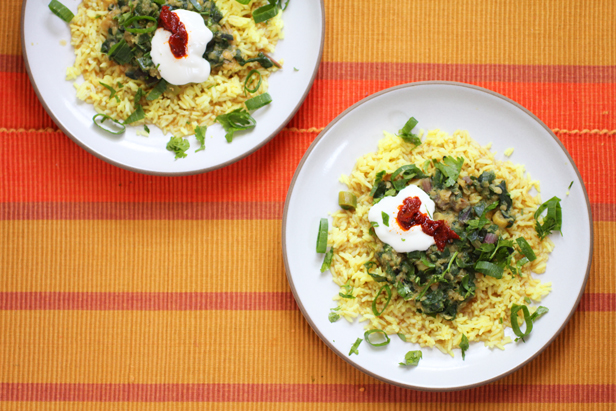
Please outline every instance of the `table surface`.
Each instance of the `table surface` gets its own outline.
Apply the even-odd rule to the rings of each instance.
[[[314,86],[300,110],[283,131],[259,151],[227,168],[196,176],[172,178],[146,176],[116,168],[88,154],[58,130],[37,99],[23,65],[19,31],[22,0],[5,0],[0,18],[0,214],[0,410],[279,410],[393,410],[402,409],[605,410],[616,409],[616,326],[616,242],[610,233],[616,229],[616,3],[612,0],[597,1],[533,0],[404,0],[357,1],[325,0],[326,32],[323,58]],[[553,130],[575,160],[588,190],[594,218],[595,248],[592,268],[582,301],[569,324],[552,345],[526,367],[490,385],[462,392],[426,393],[390,386],[361,373],[331,352],[316,336],[298,310],[286,280],[281,248],[281,220],[285,196],[296,166],[319,131],[347,107],[373,93],[398,84],[425,80],[449,80],[475,84],[500,93],[527,107]]]

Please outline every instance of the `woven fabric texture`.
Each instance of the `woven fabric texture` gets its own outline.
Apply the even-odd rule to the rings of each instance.
[[[255,154],[225,168],[197,176],[170,178],[142,175],[116,168],[83,151],[57,128],[38,101],[23,64],[19,28],[22,0],[4,0],[0,21],[0,199],[0,410],[426,410],[616,410],[616,275],[616,23],[616,3],[612,0],[450,0],[360,1],[325,0],[326,32],[323,58],[314,86],[296,116],[277,136]],[[592,270],[581,304],[563,332],[542,354],[523,369],[490,385],[458,393],[426,393],[394,387],[369,377],[342,361],[320,341],[299,312],[287,283],[281,251],[281,220],[286,193],[297,165],[316,135],[341,112],[366,96],[395,85],[422,80],[452,80],[478,85],[505,95],[532,111],[553,130],[575,160],[588,190],[594,217],[595,247]]]

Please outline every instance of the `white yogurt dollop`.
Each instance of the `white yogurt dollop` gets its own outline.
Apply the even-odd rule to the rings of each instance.
[[[205,50],[213,35],[206,25],[200,14],[185,10],[172,10],[184,25],[188,35],[187,48],[187,55],[180,58],[174,57],[169,44],[169,39],[172,33],[162,28],[158,28],[152,40],[151,56],[153,63],[157,66],[162,78],[172,85],[184,85],[190,83],[202,83],[209,77],[211,69],[208,61],[203,58]]]
[[[378,224],[374,229],[377,236],[381,241],[393,247],[395,251],[402,253],[404,252],[421,251],[427,250],[431,245],[435,244],[434,238],[424,233],[420,225],[413,226],[407,231],[403,230],[399,225],[396,218],[400,207],[405,199],[409,197],[419,197],[421,204],[419,211],[430,216],[434,215],[435,203],[430,198],[428,194],[418,187],[414,185],[410,185],[398,193],[395,197],[384,197],[377,204],[372,206],[368,214],[368,218],[370,222],[374,222]],[[382,213],[389,215],[389,226],[384,224]]]

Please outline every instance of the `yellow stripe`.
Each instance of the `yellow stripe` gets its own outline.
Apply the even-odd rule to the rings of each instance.
[[[323,60],[329,62],[408,62],[431,63],[488,64],[615,65],[616,61],[613,0],[579,1],[575,2],[523,0],[513,1],[488,1],[462,0],[453,2],[448,0],[409,0],[402,2],[395,0],[367,1],[358,6],[355,1],[325,1],[327,21],[327,33]]]
[[[299,311],[243,311],[155,312],[117,311],[93,312],[65,311],[4,311],[0,317],[1,330],[0,337],[0,382],[59,383],[202,383],[369,384],[375,381],[338,358],[311,330]],[[540,357],[517,373],[504,379],[503,384],[614,384],[613,365],[616,361],[616,350],[607,342],[616,340],[616,328],[608,325],[616,323],[616,312],[587,312],[577,314],[554,344]],[[386,349],[382,358],[396,367],[397,359],[388,357]],[[355,327],[358,336],[364,331],[359,323]]]
[[[281,247],[281,220],[214,220],[210,221],[0,221],[0,232],[4,233],[3,245],[0,249],[0,263],[5,274],[0,286],[0,291],[21,291],[176,292],[212,292],[289,291],[284,271]],[[594,260],[586,291],[594,293],[616,293],[616,279],[613,274],[613,268],[616,264],[616,243],[612,234],[616,231],[616,222],[596,222]]]
[[[0,291],[88,291],[107,292],[111,291],[154,292],[214,292],[267,291],[274,292],[289,291],[283,267],[281,246],[281,220],[137,221],[79,221],[0,221],[1,244],[0,251],[0,265],[3,270]]]

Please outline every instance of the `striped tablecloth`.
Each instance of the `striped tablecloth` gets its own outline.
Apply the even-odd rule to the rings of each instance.
[[[3,0],[0,20],[0,410],[279,410],[443,410],[499,409],[504,410],[616,410],[616,240],[616,3],[612,0],[430,0],[325,0],[327,27],[323,60],[313,88],[299,112],[280,134],[255,154],[224,169],[193,177],[169,178],[147,176],[121,170],[91,156],[61,133],[38,102],[22,62],[19,29],[21,0]],[[322,343],[303,318],[294,301],[285,277],[281,249],[281,221],[284,198],[294,171],[306,149],[324,127],[344,109],[368,95],[391,86],[419,80],[452,80],[474,84],[502,93],[530,109],[555,132],[574,158],[588,190],[594,215],[595,251],[590,279],[577,313],[556,341],[527,367],[495,383],[465,392],[427,393],[393,387],[368,377],[341,360]]]

